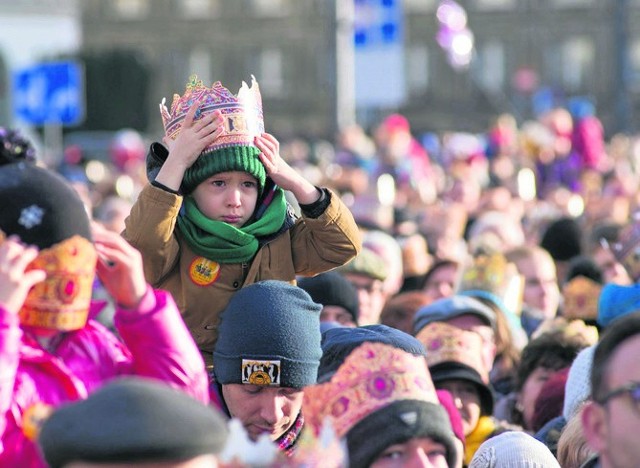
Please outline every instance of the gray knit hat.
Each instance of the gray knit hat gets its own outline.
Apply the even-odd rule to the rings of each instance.
[[[488,439],[482,443],[472,458],[469,468],[560,468],[559,464],[549,448],[529,434],[521,431],[508,431]]]
[[[593,361],[593,357],[596,345],[592,345],[582,350],[575,358],[571,365],[565,386],[565,394],[562,414],[567,421],[576,414],[581,404],[591,397],[591,370]]]
[[[459,295],[439,299],[419,309],[414,316],[413,323],[413,334],[415,335],[427,325],[434,322],[438,322],[447,321],[461,315],[468,314],[477,316],[495,329],[496,325],[495,313],[486,305],[479,300],[470,296]]]
[[[215,409],[162,382],[136,377],[125,377],[110,382],[84,400],[67,404],[59,408],[44,422],[38,441],[47,462],[52,468],[61,467],[73,462],[118,463],[153,463],[185,461],[206,454],[217,454],[221,452],[228,437],[228,432],[224,416]]]
[[[215,380],[220,384],[245,384],[268,385],[293,388],[302,388],[316,382],[317,372],[322,352],[320,345],[320,327],[319,318],[321,307],[302,289],[283,281],[269,280],[248,285],[235,293],[222,314],[218,337],[213,354]]]

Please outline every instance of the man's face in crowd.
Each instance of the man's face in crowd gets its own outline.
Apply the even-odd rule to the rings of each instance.
[[[444,445],[428,437],[415,438],[405,442],[392,445],[385,449],[377,459],[372,463],[371,468],[391,468],[424,467],[445,468],[449,467],[446,460],[446,449]]]
[[[359,325],[369,325],[378,323],[386,298],[384,290],[383,282],[365,275],[348,273],[344,275],[358,291],[359,311]]]
[[[450,379],[441,381],[435,384],[436,388],[446,390],[452,394],[454,402],[461,416],[463,428],[465,436],[469,435],[476,427],[479,421],[481,415],[480,396],[476,385],[472,382],[460,379]]]
[[[291,428],[300,413],[303,399],[303,390],[284,387],[263,386],[246,384],[224,384],[222,388],[223,397],[232,417],[239,418],[252,440],[256,440],[261,434],[267,434],[271,440],[276,440]]]
[[[455,263],[440,266],[437,270],[433,272],[423,286],[423,291],[431,298],[435,301],[439,299],[451,296],[454,292],[459,274],[459,268]]]
[[[341,306],[333,305],[324,305],[320,315],[320,322],[335,322],[347,327],[356,327],[356,324],[352,316],[347,309]]]
[[[601,247],[594,251],[592,256],[594,261],[603,270],[603,275],[604,283],[612,283],[622,285],[628,285],[632,284],[632,281],[624,267],[621,263],[617,261],[612,251],[609,248]]]
[[[583,431],[590,446],[600,454],[600,460],[602,468],[626,468],[637,467],[640,459],[640,444],[637,439],[640,432],[640,402],[633,399],[630,391],[623,391],[612,397],[602,404],[591,402],[584,409],[582,415]],[[606,393],[613,391],[634,382],[640,382],[640,334],[626,340],[616,349],[611,357],[605,373]]]
[[[523,294],[523,303],[540,311],[545,318],[551,318],[555,317],[558,309],[560,298],[560,294],[557,277],[556,267],[553,261],[546,257],[537,255],[532,258],[525,259],[517,264],[518,269],[523,276],[525,282]]]

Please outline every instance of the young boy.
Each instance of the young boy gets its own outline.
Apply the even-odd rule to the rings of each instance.
[[[333,192],[313,186],[280,157],[278,141],[264,130],[260,91],[254,79],[250,88],[244,83],[236,97],[218,82],[209,89],[193,75],[183,96],[175,95],[170,110],[160,105],[166,134],[163,140],[167,148],[154,142],[148,160],[150,184],[143,189],[126,222],[124,237],[143,253],[145,274],[150,283],[173,294],[187,324],[208,365],[212,363],[211,357],[221,313],[231,297],[240,287],[262,280],[277,279],[295,283],[296,275],[311,276],[338,267],[357,255],[361,247],[360,232],[349,210]],[[296,219],[288,208],[284,190],[290,191],[300,205],[302,217]],[[256,320],[268,320],[257,309]]]

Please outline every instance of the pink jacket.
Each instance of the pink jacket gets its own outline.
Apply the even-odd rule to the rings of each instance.
[[[0,466],[41,467],[46,466],[34,439],[43,418],[42,412],[70,401],[84,398],[107,381],[121,375],[134,375],[161,380],[172,386],[183,390],[205,404],[209,402],[207,377],[202,357],[191,337],[170,294],[149,288],[137,311],[116,310],[115,323],[122,342],[98,322],[90,320],[83,329],[61,335],[54,354],[45,350],[35,341],[23,333],[17,316],[0,307],[0,442]]]

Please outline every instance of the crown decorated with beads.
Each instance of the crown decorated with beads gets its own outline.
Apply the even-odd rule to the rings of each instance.
[[[427,363],[430,368],[441,363],[454,362],[463,364],[477,371],[485,383],[489,383],[489,373],[484,364],[482,358],[483,339],[479,333],[454,326],[444,322],[434,322],[427,325],[415,336],[425,347],[427,354]]]
[[[34,327],[67,331],[77,330],[84,327],[87,321],[90,307],[97,255],[93,244],[85,238],[76,235],[47,249],[42,250],[34,261],[27,267],[27,271],[35,269],[40,269],[46,271],[46,279],[35,285],[30,291],[19,313],[21,324]]]
[[[394,402],[408,399],[438,404],[437,395],[424,356],[417,356],[386,344],[366,342],[350,353],[329,382],[304,388],[303,413],[307,424],[314,430],[315,434],[319,434],[327,420],[334,429],[338,437],[344,437],[353,426],[370,414]]]
[[[264,133],[264,122],[261,96],[258,83],[253,75],[250,88],[244,81],[236,96],[217,80],[210,88],[206,86],[199,80],[195,74],[190,76],[183,95],[174,94],[170,108],[166,108],[166,98],[160,105],[160,111],[165,131],[167,137],[175,140],[180,133],[187,113],[192,105],[196,102],[201,103],[195,115],[196,120],[217,110],[222,113],[224,128],[224,133],[204,149],[203,153],[214,151],[221,148],[236,146],[254,146],[254,137]]]

